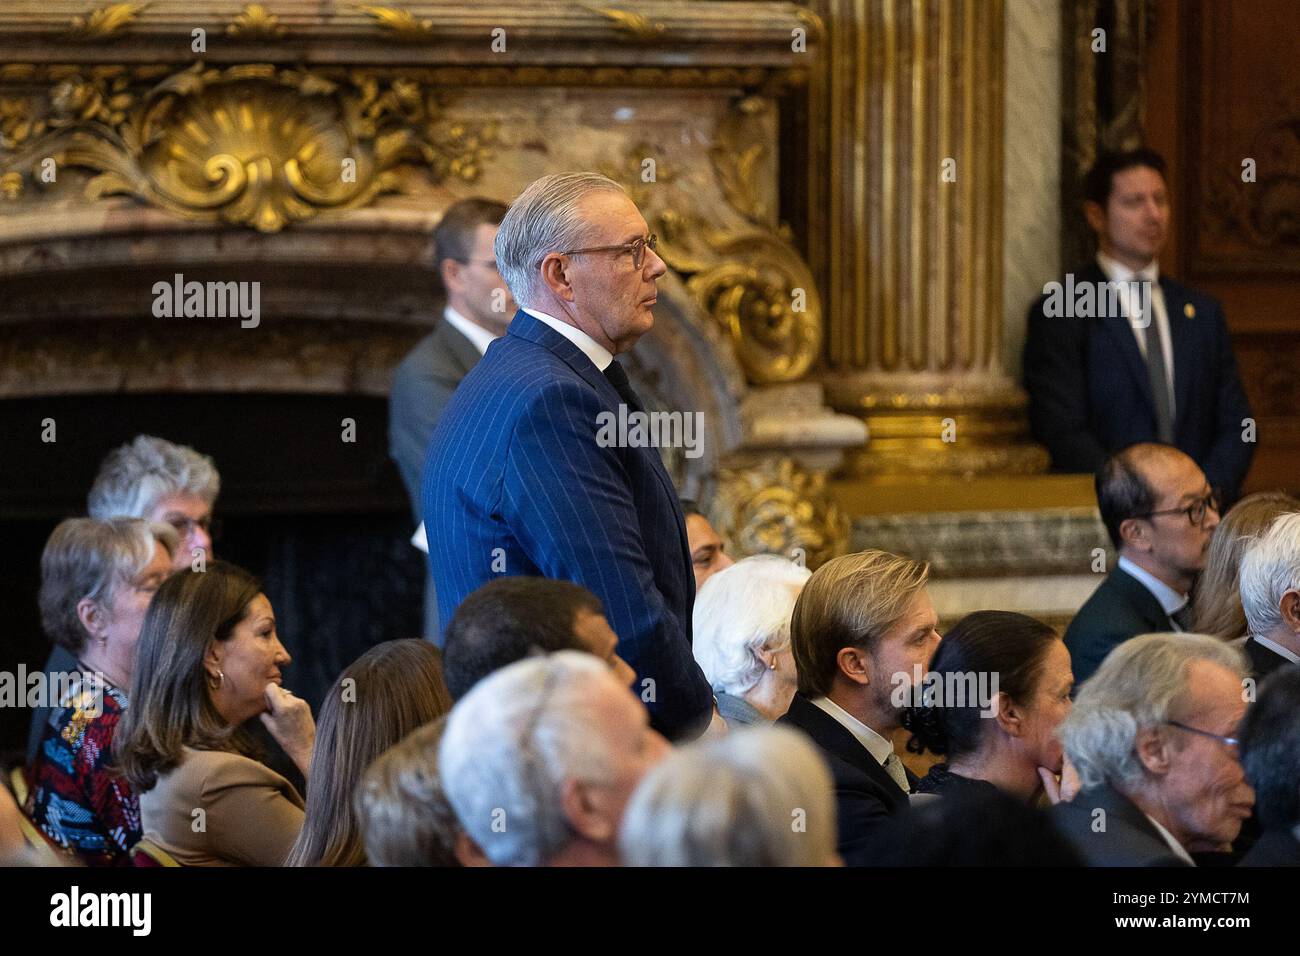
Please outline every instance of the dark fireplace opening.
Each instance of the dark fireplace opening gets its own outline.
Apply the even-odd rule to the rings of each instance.
[[[214,545],[217,557],[234,562],[260,576],[276,613],[278,634],[294,661],[286,670],[286,685],[310,703],[315,714],[337,674],[368,648],[384,641],[421,635],[424,557],[409,544],[414,522],[403,487],[387,454],[387,402],[383,397],[285,394],[211,394],[88,395],[0,400],[0,433],[5,436],[0,482],[0,548],[6,573],[0,576],[0,601],[7,619],[0,645],[0,671],[16,673],[20,663],[30,672],[43,664],[50,648],[40,628],[37,602],[40,554],[49,532],[65,517],[84,514],[86,494],[104,454],[140,433],[152,434],[211,455],[221,473],[222,490],[215,509],[221,532]],[[24,748],[30,711],[25,707],[0,707],[0,751],[13,752]],[[54,420],[54,441],[47,443],[48,420]]]

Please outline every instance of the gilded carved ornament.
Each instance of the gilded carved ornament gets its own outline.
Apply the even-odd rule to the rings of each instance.
[[[805,470],[789,456],[764,460],[752,466],[720,469],[711,511],[717,530],[741,554],[773,554],[801,561],[814,570],[831,558],[847,550],[850,532],[849,521],[826,490],[824,475]]]
[[[266,7],[259,3],[249,3],[242,10],[226,28],[227,35],[241,39],[280,39],[286,34],[286,30],[280,23],[278,17],[268,11]]]
[[[150,4],[146,2],[123,2],[109,4],[93,9],[83,16],[75,16],[69,24],[68,38],[77,41],[100,41],[112,38],[133,23],[141,12]]]
[[[496,130],[490,125],[472,127],[444,119],[440,98],[412,80],[357,71],[312,72],[252,64],[213,70],[197,64],[139,93],[126,67],[73,72],[53,85],[45,102],[0,100],[0,162],[9,168],[0,174],[0,190],[11,199],[22,192],[22,172],[43,157],[98,173],[85,187],[88,200],[119,194],[131,195],[188,219],[228,222],[274,233],[290,222],[311,219],[323,211],[357,208],[398,187],[397,167],[413,162],[437,183],[453,178],[473,183],[490,153]]]

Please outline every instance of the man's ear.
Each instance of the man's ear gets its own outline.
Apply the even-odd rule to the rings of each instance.
[[[457,834],[453,846],[453,855],[463,867],[493,867],[492,862],[478,845],[465,831],[461,830]]]
[[[540,268],[543,281],[554,296],[566,302],[572,302],[574,298],[573,288],[569,276],[570,263],[566,258],[552,252],[546,256],[542,263]]]
[[[1100,234],[1104,232],[1106,223],[1106,213],[1103,207],[1094,201],[1089,200],[1085,200],[1083,204],[1083,209],[1086,221],[1091,229],[1096,233]]]
[[[443,260],[439,267],[440,276],[444,286],[448,293],[453,292],[453,283],[458,284],[461,264],[455,260],[449,258]]]
[[[84,596],[77,602],[76,609],[79,621],[92,639],[100,640],[104,637],[107,623],[105,611],[97,602]]]
[[[1135,751],[1140,761],[1149,773],[1160,776],[1168,773],[1171,760],[1171,743],[1168,737],[1156,728],[1143,728],[1138,731],[1135,741]]]
[[[566,779],[562,785],[561,796],[561,805],[572,829],[581,837],[593,843],[611,843],[616,835],[617,823],[608,819],[599,803],[593,797],[592,790],[582,783],[571,779]]]
[[[1292,589],[1285,591],[1281,598],[1279,608],[1284,621],[1289,629],[1294,633],[1300,633],[1300,592]]]
[[[1120,523],[1119,532],[1122,546],[1131,547],[1138,551],[1145,551],[1150,549],[1150,541],[1148,531],[1148,526],[1144,520],[1135,518],[1128,518]]]
[[[839,673],[850,681],[864,686],[870,684],[874,678],[872,672],[870,657],[864,649],[850,647],[843,647],[838,652],[836,658]]]

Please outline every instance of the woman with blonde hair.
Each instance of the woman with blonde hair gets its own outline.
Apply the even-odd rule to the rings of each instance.
[[[452,700],[444,683],[439,652],[432,644],[418,638],[385,642],[370,649],[341,674],[322,703],[311,767],[304,825],[285,863],[290,866],[361,866],[367,862],[362,831],[355,810],[355,793],[370,763],[413,731],[450,711]]]
[[[1204,568],[1197,583],[1192,606],[1193,614],[1192,630],[1230,641],[1243,637],[1248,629],[1239,594],[1239,567],[1246,546],[1265,531],[1280,514],[1300,511],[1300,499],[1279,491],[1255,493],[1242,498],[1222,518],[1211,539]]]

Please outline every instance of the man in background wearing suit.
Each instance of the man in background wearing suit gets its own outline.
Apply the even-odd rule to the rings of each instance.
[[[1056,470],[1094,472],[1106,455],[1134,443],[1157,441],[1179,447],[1199,464],[1226,502],[1235,500],[1255,449],[1242,435],[1251,412],[1240,382],[1222,308],[1216,300],[1159,275],[1158,257],[1169,234],[1170,212],[1163,159],[1154,151],[1144,149],[1101,156],[1086,176],[1084,213],[1100,244],[1096,262],[1083,267],[1030,307],[1023,365],[1033,437],[1048,447]]]
[[[431,436],[455,389],[486,351],[489,344],[503,334],[516,307],[496,267],[493,247],[498,227],[507,210],[506,204],[481,197],[458,201],[447,209],[433,235],[435,265],[448,297],[441,322],[417,344],[396,369],[389,398],[389,447],[408,494],[417,526],[421,522],[420,505],[421,475]],[[424,638],[439,642],[437,599],[431,575],[426,577]]]
[[[927,593],[928,566],[887,552],[870,550],[835,558],[818,569],[805,584],[791,617],[791,643],[798,676],[798,690],[787,713],[777,722],[804,731],[824,753],[835,781],[838,823],[838,851],[848,866],[872,865],[872,845],[891,815],[904,810],[917,779],[902,765],[890,737],[901,726],[900,712],[911,701],[911,688],[920,684],[940,641],[937,615]]]
[[[1069,802],[1061,802],[1050,811],[1060,829],[1090,866],[1194,866],[1193,853],[1225,852],[1251,813],[1255,798],[1238,756],[1238,727],[1247,709],[1241,689],[1245,662],[1238,649],[1207,635],[1149,634],[1125,644],[1107,659],[1090,682],[1086,682],[1059,732],[1068,759],[1078,772],[1083,789]]]
[[[620,653],[636,672],[635,694],[648,706],[653,727],[675,741],[702,733],[714,713],[711,690],[691,652],[691,621],[695,587],[684,519],[675,489],[655,446],[609,437],[605,422],[643,407],[615,358],[653,328],[657,279],[667,272],[643,217],[619,184],[594,173],[543,176],[522,192],[500,224],[495,258],[520,307],[506,333],[458,387],[433,437],[424,469],[423,498],[431,568],[438,592],[440,622],[444,629],[462,599],[498,575],[537,575],[580,583],[598,597],[619,640]]]
[[[1218,504],[1201,469],[1186,455],[1171,446],[1148,443],[1129,447],[1105,460],[1096,477],[1096,493],[1102,520],[1119,555],[1118,564],[1076,614],[1065,634],[1077,686],[1087,680],[1116,646],[1138,634],[1184,630],[1181,613],[1189,607],[1189,592],[1204,563],[1213,531],[1219,524]]]
[[[1278,517],[1262,536],[1243,555],[1240,568],[1240,594],[1249,629],[1244,649],[1250,661],[1252,676],[1258,684],[1275,671],[1287,665],[1300,663],[1300,514],[1286,514]]]

